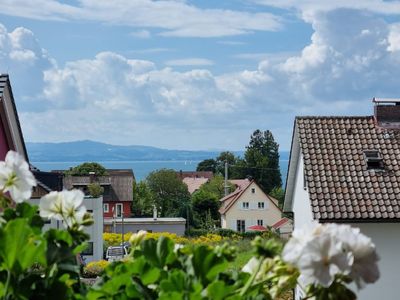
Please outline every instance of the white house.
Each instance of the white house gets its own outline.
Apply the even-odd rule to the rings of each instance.
[[[219,211],[221,215],[221,227],[224,228],[242,232],[248,231],[251,226],[257,225],[265,227],[273,225],[281,219],[282,212],[278,205],[278,201],[272,197],[264,193],[254,180],[243,179],[239,180],[230,180],[230,182],[236,186],[236,190],[221,199],[221,207]]]
[[[374,99],[375,105],[374,116],[358,117],[299,117],[295,119],[284,207],[284,212],[294,212],[294,228],[309,224],[314,220],[321,223],[330,222],[347,223],[360,228],[362,232],[371,237],[376,246],[380,258],[379,265],[382,276],[377,283],[368,286],[363,290],[357,292],[359,299],[400,299],[397,284],[400,261],[398,255],[400,248],[400,100],[384,100]],[[300,299],[299,294],[295,299]]]

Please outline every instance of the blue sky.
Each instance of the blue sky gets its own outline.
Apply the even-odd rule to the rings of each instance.
[[[283,150],[290,148],[293,121],[295,115],[370,115],[372,111],[371,97],[400,97],[398,80],[400,71],[400,1],[365,0],[355,1],[286,0],[174,1],[126,0],[105,1],[99,0],[61,1],[51,0],[2,0],[0,4],[0,71],[10,74],[24,135],[27,141],[55,142],[89,139],[120,145],[139,144],[174,149],[219,149],[242,150],[248,142],[251,132],[255,129],[271,129]]]

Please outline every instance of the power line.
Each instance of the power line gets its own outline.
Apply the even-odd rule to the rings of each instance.
[[[268,168],[252,167],[246,166],[232,165],[228,165],[231,167],[238,168],[253,169],[268,170],[279,170],[280,172],[280,168]]]

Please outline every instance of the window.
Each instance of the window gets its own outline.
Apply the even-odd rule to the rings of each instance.
[[[265,206],[264,202],[258,202],[258,208],[260,209],[264,209],[265,207]]]
[[[263,226],[263,220],[261,219],[259,220],[257,220],[257,225],[259,226]]]
[[[88,244],[87,248],[80,253],[83,255],[93,255],[93,242],[89,242],[86,244]]]
[[[237,231],[240,232],[245,232],[245,220],[237,220]]]
[[[249,202],[242,202],[242,209],[249,209]]]
[[[109,211],[109,204],[108,203],[104,203],[103,206],[103,212],[108,213]]]
[[[251,193],[255,194],[256,190],[257,189],[253,188],[251,189]]]
[[[366,161],[368,171],[369,170],[382,170],[384,166],[383,165],[383,160],[378,150],[365,150],[364,153],[364,157]]]
[[[119,203],[117,204],[116,205],[116,217],[122,217],[123,209],[123,204]]]

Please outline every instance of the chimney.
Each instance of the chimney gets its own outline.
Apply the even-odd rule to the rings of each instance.
[[[374,112],[375,121],[378,126],[383,128],[392,129],[400,129],[400,99],[380,98],[373,98],[373,103],[375,103]]]
[[[89,172],[89,177],[90,183],[93,183],[95,180],[95,172]]]
[[[153,219],[156,220],[157,220],[158,214],[157,210],[156,205],[153,205]]]

